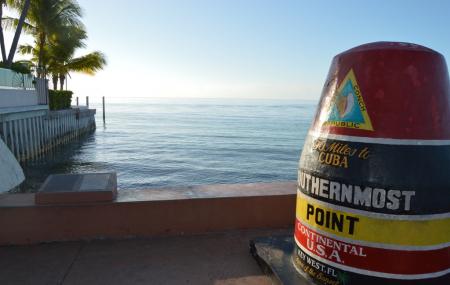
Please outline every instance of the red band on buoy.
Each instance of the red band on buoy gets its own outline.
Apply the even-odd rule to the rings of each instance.
[[[448,257],[449,249],[445,247],[433,250],[410,250],[400,246],[396,249],[378,248],[377,247],[355,244],[328,237],[317,232],[306,226],[296,219],[295,238],[298,243],[307,250],[317,256],[338,264],[351,267],[381,273],[377,275],[387,274],[410,274],[414,275],[421,274],[426,274],[443,271],[450,267],[450,261]]]

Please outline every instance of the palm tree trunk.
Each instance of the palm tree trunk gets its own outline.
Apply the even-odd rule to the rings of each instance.
[[[0,45],[2,57],[3,64],[4,63],[6,62],[6,52],[4,40],[3,28],[1,18],[2,20],[3,14],[3,8],[4,0],[0,0]]]
[[[57,90],[58,80],[58,74],[52,74],[53,90]]]
[[[0,25],[0,45],[2,57],[2,62],[5,63],[7,59],[6,58],[6,53],[4,39],[3,29]]]
[[[59,74],[60,86],[60,90],[64,90],[64,83],[66,78],[64,74]]]
[[[9,53],[9,55],[6,63],[9,68],[12,64],[13,60],[17,47],[20,36],[25,19],[30,5],[30,0],[25,0],[24,6],[21,13],[15,33],[11,46]]]
[[[44,75],[43,62],[44,49],[45,43],[45,39],[46,35],[43,33],[42,32],[39,36],[39,40],[38,44],[39,48],[38,58],[37,75],[40,78],[44,78],[43,75]]]

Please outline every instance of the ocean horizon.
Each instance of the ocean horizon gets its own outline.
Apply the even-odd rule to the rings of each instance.
[[[23,164],[26,180],[17,191],[26,192],[36,192],[49,174],[63,173],[116,172],[118,176],[118,190],[176,187],[210,184],[226,184],[283,181],[296,179],[298,162],[302,147],[316,108],[316,102],[303,100],[248,99],[160,98],[106,98],[106,124],[102,120],[102,105],[98,100],[90,103],[90,107],[97,109],[96,121],[97,130],[81,139],[59,147],[43,157]],[[80,105],[84,103],[84,98],[80,98]]]

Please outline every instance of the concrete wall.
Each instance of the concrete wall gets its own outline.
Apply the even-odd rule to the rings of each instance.
[[[39,205],[35,203],[35,194],[0,194],[0,245],[27,244],[55,241],[80,240],[104,238],[118,238],[163,236],[193,234],[241,229],[284,228],[293,228],[295,219],[296,191],[296,181],[288,182],[224,185],[210,185],[180,188],[137,190],[120,190],[115,201],[71,204]]]
[[[29,106],[38,104],[38,98],[36,90],[11,89],[0,89],[0,108],[8,107],[12,107]]]

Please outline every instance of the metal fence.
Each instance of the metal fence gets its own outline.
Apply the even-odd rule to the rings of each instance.
[[[16,89],[35,89],[34,82],[34,76],[31,74],[23,74],[15,72],[9,69],[1,68],[0,69],[0,88],[9,89],[7,88]]]

